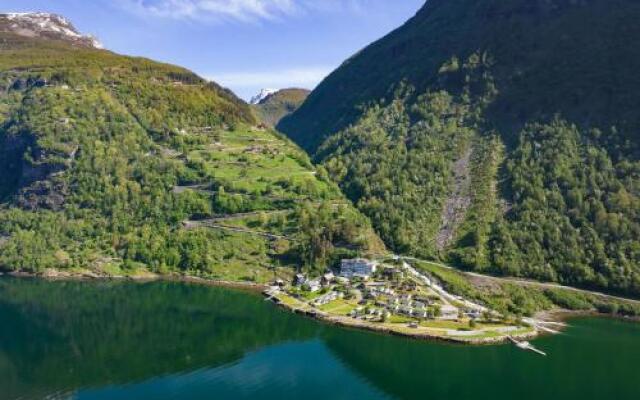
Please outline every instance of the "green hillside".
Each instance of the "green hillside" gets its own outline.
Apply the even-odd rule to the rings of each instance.
[[[269,96],[253,107],[256,112],[259,119],[267,126],[274,127],[285,117],[296,111],[303,103],[311,91],[304,89],[290,88],[292,89],[283,89]]]
[[[363,212],[370,217],[383,240],[394,250],[447,261],[464,268],[602,289],[636,296],[640,295],[640,197],[640,116],[635,105],[640,99],[640,82],[636,73],[640,66],[640,4],[630,0],[431,0],[402,27],[350,58],[320,85],[297,112],[282,121],[277,127],[313,154]]]
[[[60,41],[27,39],[3,32],[0,37],[0,269],[39,272],[53,268],[102,275],[130,275],[146,271],[161,273],[179,272],[219,279],[265,281],[274,277],[270,267],[281,265],[283,275],[304,264],[320,268],[342,254],[351,255],[381,248],[366,218],[353,209],[322,169],[315,171],[307,156],[287,139],[272,131],[258,128],[251,108],[231,93],[183,69],[138,58],[123,57],[106,51],[77,47]]]
[[[640,62],[640,49],[635,44],[640,36],[640,28],[636,22],[640,12],[640,4],[633,0],[430,0],[416,15],[403,26],[349,59],[314,90],[300,110],[280,124],[279,128],[308,149],[315,150],[327,136],[341,130],[362,115],[362,107],[380,99],[390,97],[397,82],[405,81],[423,92],[439,84],[441,67],[455,56],[464,61],[474,53],[486,53],[493,60],[491,69],[498,89],[497,97],[491,106],[491,121],[504,125],[504,134],[517,134],[519,128],[531,119],[552,117],[558,113],[577,122],[609,126],[613,120],[636,128],[638,120],[634,105],[640,96],[636,89],[640,84],[635,68]]]

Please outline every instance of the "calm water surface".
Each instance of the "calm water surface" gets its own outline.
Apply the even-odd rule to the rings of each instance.
[[[111,283],[49,282],[0,278],[0,399],[246,399],[489,399],[493,400],[616,399],[640,399],[640,325],[604,319],[575,320],[565,334],[538,339],[535,344],[551,355],[545,358],[518,350],[510,345],[475,348],[415,341],[331,327],[278,310],[257,295],[226,289],[175,283],[153,283],[145,284]]]

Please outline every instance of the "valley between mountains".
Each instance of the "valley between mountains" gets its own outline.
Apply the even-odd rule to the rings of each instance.
[[[403,281],[383,280],[431,298],[423,314],[436,318],[443,305],[457,309],[460,321],[439,329],[466,332],[478,323],[527,335],[538,328],[534,315],[559,310],[602,313],[631,318],[640,316],[640,305],[628,299],[640,297],[640,168],[638,135],[640,116],[634,107],[640,88],[631,67],[640,67],[640,54],[633,41],[611,43],[619,31],[640,39],[637,23],[640,9],[632,0],[615,0],[616,8],[601,0],[430,1],[405,25],[354,55],[313,91],[295,88],[264,92],[250,105],[234,93],[181,67],[105,51],[94,38],[80,34],[67,19],[50,14],[0,14],[0,272],[55,277],[192,278],[262,287],[283,281],[282,302],[304,309],[326,293],[343,292],[341,318],[372,305],[349,290],[368,292],[354,284],[326,286],[318,293],[307,285],[292,286],[299,273],[311,282],[348,260],[366,259],[399,271],[418,271]],[[399,321],[404,330],[433,328],[410,317]]]

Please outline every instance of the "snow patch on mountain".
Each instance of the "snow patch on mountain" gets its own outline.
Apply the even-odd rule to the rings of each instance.
[[[73,26],[69,20],[59,15],[49,13],[37,12],[28,12],[26,13],[0,13],[0,30],[8,31],[21,36],[31,37],[50,38],[69,41],[81,45],[102,49],[103,45],[91,35],[83,35]]]
[[[259,104],[263,101],[268,97],[278,92],[278,89],[273,89],[265,88],[260,91],[257,95],[251,98],[250,103],[251,104],[255,105]]]

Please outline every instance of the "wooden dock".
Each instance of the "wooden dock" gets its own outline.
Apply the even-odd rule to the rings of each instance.
[[[511,336],[508,336],[508,339],[519,348],[526,351],[530,351],[538,354],[543,356],[547,356],[548,355],[544,352],[538,349],[529,342],[527,341],[519,341],[515,339]]]

